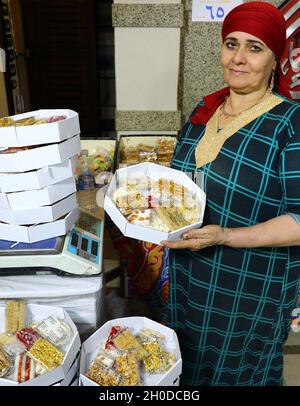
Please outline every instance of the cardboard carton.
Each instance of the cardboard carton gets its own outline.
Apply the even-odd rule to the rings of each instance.
[[[38,190],[25,191],[21,192],[13,193],[0,193],[0,208],[4,208],[14,210],[21,210],[27,208],[32,208],[44,206],[51,205],[76,192],[76,184],[75,179],[72,177],[57,183]]]
[[[26,226],[21,226],[2,223],[0,221],[0,231],[1,239],[6,240],[23,242],[27,243],[31,243],[63,235],[67,233],[71,228],[75,224],[79,217],[79,210],[76,208],[66,215],[59,219],[53,222],[46,223]]]
[[[14,210],[0,207],[0,221],[14,225],[23,225],[44,223],[48,222],[52,222],[65,215],[69,212],[73,210],[77,207],[76,193],[73,194],[49,206],[39,207],[32,208],[28,207],[22,209]]]
[[[80,136],[78,135],[57,144],[51,144],[13,153],[0,153],[0,172],[23,172],[41,168],[46,166],[60,163],[77,154],[80,150]]]
[[[32,171],[23,173],[14,173],[8,174],[6,173],[0,174],[0,191],[5,193],[12,192],[16,192],[28,190],[39,189],[55,184],[69,178],[73,176],[77,165],[77,155],[60,163],[54,165],[50,165],[37,170]]]

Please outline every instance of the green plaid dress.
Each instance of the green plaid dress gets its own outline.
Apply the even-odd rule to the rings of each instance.
[[[168,325],[178,333],[183,361],[182,385],[282,385],[283,345],[289,332],[291,312],[295,306],[300,272],[300,247],[237,249],[224,246],[214,246],[194,252],[185,250],[170,250],[170,298],[168,308]],[[202,185],[207,195],[207,205],[203,224],[218,224],[224,227],[242,227],[257,224],[285,213],[300,214],[300,105],[285,98],[282,103],[252,121],[226,140],[216,160],[196,169],[194,151],[204,133],[205,125],[194,125],[188,122],[184,127],[173,158],[172,167],[190,174],[196,180],[196,174],[201,175]]]

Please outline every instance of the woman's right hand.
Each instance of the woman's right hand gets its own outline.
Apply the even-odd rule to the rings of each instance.
[[[172,242],[166,240],[161,242],[161,245],[171,249],[189,249],[193,251],[201,250],[210,246],[217,245],[223,245],[225,242],[226,232],[223,228],[218,225],[209,225],[201,228],[189,230],[183,234],[183,240],[180,240]]]

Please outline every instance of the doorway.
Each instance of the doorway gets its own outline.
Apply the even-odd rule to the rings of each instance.
[[[28,84],[31,110],[51,108],[67,108],[77,111],[79,114],[82,136],[99,136],[100,128],[100,120],[99,85],[97,71],[98,62],[97,49],[96,20],[96,2],[92,0],[27,0],[21,3],[22,9],[23,29],[26,51],[25,57],[27,62]]]

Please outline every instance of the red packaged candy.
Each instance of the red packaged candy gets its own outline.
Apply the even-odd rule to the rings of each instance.
[[[24,328],[20,330],[16,333],[17,338],[22,342],[27,350],[29,350],[37,339],[39,338],[39,335],[33,328],[29,327],[28,328]]]

